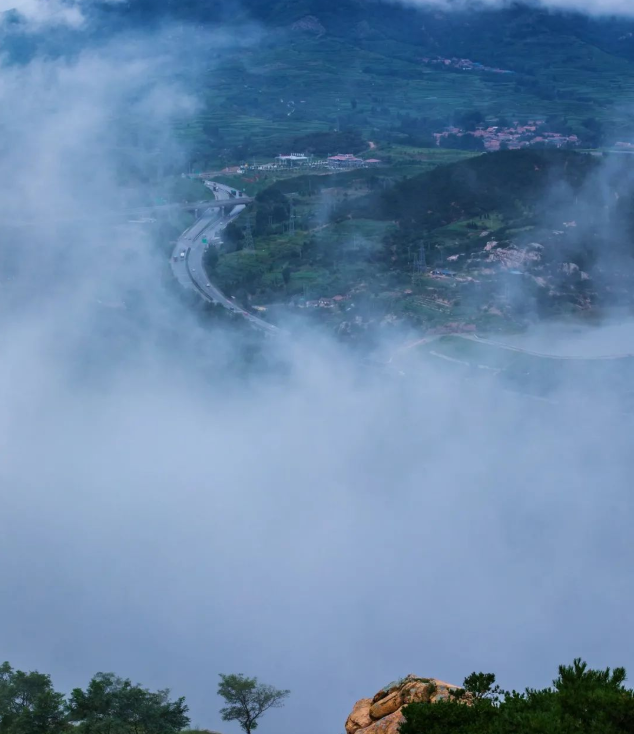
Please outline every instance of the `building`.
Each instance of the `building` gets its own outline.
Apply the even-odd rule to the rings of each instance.
[[[328,163],[331,168],[354,168],[363,166],[365,162],[363,159],[358,158],[351,154],[338,154],[328,158]]]
[[[310,161],[310,157],[304,154],[292,153],[287,155],[281,154],[275,157],[278,164],[289,167],[303,166],[308,164]]]

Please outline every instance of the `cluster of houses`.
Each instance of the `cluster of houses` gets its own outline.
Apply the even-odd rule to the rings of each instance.
[[[433,57],[434,58],[424,57],[420,60],[425,64],[460,69],[466,71],[476,71],[489,72],[501,74],[514,74],[515,72],[508,70],[494,67],[490,67],[478,62],[475,62],[469,59]]]
[[[481,139],[487,151],[496,151],[502,148],[513,149],[520,149],[536,145],[558,147],[577,147],[581,142],[577,135],[569,135],[544,131],[542,126],[546,123],[542,120],[535,120],[523,125],[515,123],[510,127],[492,126],[486,127],[479,127],[474,131],[466,131],[457,127],[448,127],[443,132],[434,134],[437,145],[441,146],[444,139],[450,136],[470,136]]]

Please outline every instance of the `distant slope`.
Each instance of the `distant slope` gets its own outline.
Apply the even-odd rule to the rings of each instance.
[[[578,135],[590,147],[599,141],[634,140],[634,124],[628,111],[634,106],[634,22],[592,19],[580,15],[543,12],[520,4],[506,10],[463,13],[416,10],[396,3],[361,0],[131,0],[121,3],[93,3],[88,26],[80,33],[50,31],[37,37],[28,33],[12,15],[4,25],[4,45],[17,61],[27,61],[36,51],[62,55],[102,41],[123,30],[150,34],[174,20],[190,29],[171,34],[165,50],[180,64],[197,67],[195,78],[189,73],[181,75],[203,102],[200,115],[177,126],[180,139],[189,147],[194,167],[206,167],[260,155],[270,156],[289,148],[295,139],[310,132],[355,128],[368,139],[413,144],[401,127],[404,117],[420,120],[419,143],[461,114],[476,109],[488,118],[550,118]],[[434,57],[458,57],[510,72],[468,71],[428,62]],[[205,32],[217,28],[224,34],[221,45]]]
[[[543,198],[552,187],[568,186],[571,191],[580,190],[590,174],[598,169],[598,158],[569,151],[520,150],[495,153],[440,167],[400,183],[380,196],[380,210],[384,216],[398,219],[404,225],[427,230],[471,217],[477,217],[496,211],[507,217],[516,216],[530,207],[537,211],[549,205]]]

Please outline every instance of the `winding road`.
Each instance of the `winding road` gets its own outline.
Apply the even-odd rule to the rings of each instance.
[[[232,187],[208,181],[205,185],[212,191],[217,201],[204,208],[201,216],[179,238],[170,259],[171,266],[175,277],[183,287],[195,290],[204,300],[221,306],[247,320],[253,327],[268,333],[280,333],[279,328],[252,314],[226,295],[209,280],[203,265],[205,248],[216,246],[213,241],[223,229],[245,209],[245,205],[240,203],[240,197],[231,197]],[[228,214],[224,215],[218,205],[219,201],[229,201],[226,211],[232,206]]]

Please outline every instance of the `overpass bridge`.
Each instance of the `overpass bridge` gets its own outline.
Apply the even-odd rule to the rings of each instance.
[[[255,200],[251,197],[242,196],[224,199],[204,200],[193,202],[189,202],[165,204],[160,204],[147,207],[134,209],[133,213],[139,213],[143,211],[168,211],[174,209],[186,210],[188,211],[203,210],[209,208],[221,208],[250,204]]]
[[[250,204],[255,200],[251,197],[242,196],[223,199],[205,200],[194,202],[189,202],[166,204],[159,204],[151,206],[131,209],[123,212],[125,215],[136,216],[149,216],[153,214],[180,210],[197,212],[206,210],[210,208],[215,209],[229,209],[235,206],[241,206]]]

